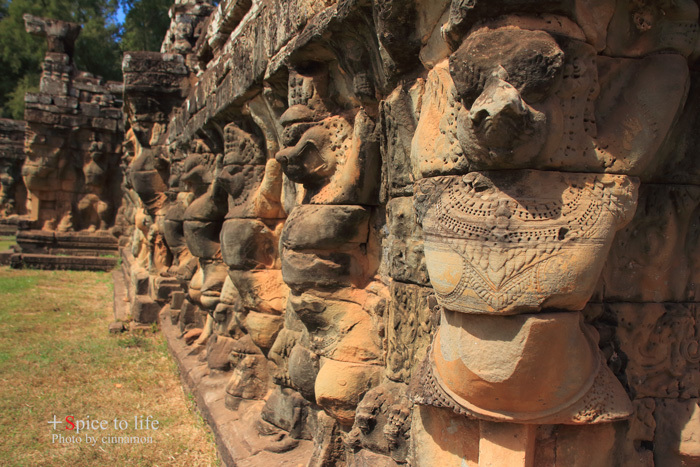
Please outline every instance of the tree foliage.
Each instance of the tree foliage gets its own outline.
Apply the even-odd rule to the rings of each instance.
[[[128,11],[125,17],[121,45],[122,51],[137,51],[141,50],[158,51],[170,24],[170,19],[168,15],[168,9],[173,4],[172,0],[123,0],[124,9]]]
[[[121,80],[121,64],[122,52],[126,50],[158,50],[169,24],[168,10],[173,0],[91,0],[0,0],[0,70],[4,70],[0,77],[0,116],[22,119],[24,111],[24,93],[38,89],[41,66],[46,50],[46,39],[25,33],[23,15],[27,13],[37,16],[58,19],[80,23],[83,27],[76,43],[74,59],[78,69],[88,71],[109,80]],[[117,11],[120,5],[126,12],[124,25],[117,23]]]

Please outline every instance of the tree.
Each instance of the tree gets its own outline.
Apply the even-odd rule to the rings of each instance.
[[[74,60],[78,68],[114,80],[121,80],[121,53],[119,47],[119,26],[116,22],[116,13],[119,0],[13,0],[8,4],[7,0],[0,0],[0,67],[4,72],[0,77],[0,106],[2,106],[2,116],[18,119],[23,118],[24,106],[23,97],[25,92],[37,89],[46,47],[45,39],[25,33],[23,15],[28,12],[33,15],[70,21],[82,24],[83,28],[76,44]]]
[[[23,15],[29,13],[36,16],[70,21],[80,23],[83,27],[76,43],[74,59],[78,69],[90,72],[110,80],[121,80],[122,51],[158,50],[170,23],[168,10],[174,0],[0,0],[0,70],[4,70],[0,77],[0,116],[22,119],[24,112],[24,93],[38,91],[41,68],[46,49],[45,39],[25,33]],[[116,13],[120,5],[127,12],[123,26],[118,23]]]
[[[168,15],[168,9],[173,4],[173,0],[123,0],[123,4],[127,13],[125,17],[121,46],[122,51],[138,51],[143,50],[158,51],[170,25],[170,19]]]

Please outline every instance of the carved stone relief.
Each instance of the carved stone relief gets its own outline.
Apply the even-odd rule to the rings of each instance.
[[[453,53],[428,73],[423,101],[411,148],[414,178],[414,199],[418,220],[422,225],[428,274],[443,314],[415,391],[416,402],[450,409],[467,417],[527,424],[588,424],[627,419],[633,411],[628,398],[597,346],[598,336],[579,314],[594,294],[616,232],[631,221],[635,213],[639,180],[629,175],[642,175],[659,152],[684,103],[688,86],[688,46],[645,34],[641,41],[608,33],[605,51],[600,40],[590,41],[590,23],[583,29],[566,17],[530,15],[525,4],[519,13],[515,5],[453,2],[447,33]],[[647,27],[662,36],[663,23],[673,30],[684,20],[697,21],[697,8],[673,5],[671,16]],[[480,453],[486,463],[495,452],[490,446],[507,430],[482,421]],[[522,463],[530,465],[534,451],[530,434],[522,434]],[[471,16],[490,11],[508,15],[468,27]],[[618,2],[616,10],[608,9],[613,25],[625,14],[627,2]],[[619,271],[612,262],[610,281],[620,281]],[[672,53],[649,55],[657,46]],[[648,10],[633,17],[649,19]]]
[[[698,335],[696,317],[698,206],[696,158],[698,7],[695,1],[411,1],[340,2],[311,0],[209,3],[177,0],[162,52],[129,54],[124,66],[128,73],[125,216],[133,227],[133,283],[148,290],[177,277],[189,298],[174,293],[169,311],[212,375],[230,372],[217,391],[262,441],[261,453],[292,456],[313,439],[308,465],[583,465],[680,465],[697,463]],[[85,169],[97,187],[105,143],[98,133],[87,135]],[[65,140],[50,141],[34,131],[32,143],[58,169]],[[62,62],[56,54],[47,66],[46,86],[61,89]],[[82,211],[98,229],[102,207],[85,192]],[[56,179],[51,189],[56,210],[64,202]]]
[[[495,172],[472,172],[467,175],[429,178],[417,183],[414,198],[423,225],[428,272],[439,301],[445,308],[466,313],[485,313],[508,314],[533,312],[549,308],[579,310],[583,308],[593,292],[615,233],[631,219],[636,204],[637,184],[635,180],[622,176],[529,171]]]
[[[342,425],[351,425],[355,417],[355,409],[366,391],[380,382],[382,349],[375,330],[377,316],[384,305],[384,290],[369,283],[376,267],[369,255],[371,206],[378,203],[379,147],[373,135],[374,123],[363,109],[339,113],[329,98],[329,71],[325,64],[318,63],[304,70],[289,70],[289,106],[279,120],[283,128],[283,149],[275,155],[286,176],[304,188],[302,200],[291,212],[282,232],[281,243],[282,275],[290,290],[288,313],[293,313],[303,324],[301,336],[291,351],[288,369],[291,385],[323,409]],[[313,361],[318,361],[318,373],[309,376],[307,368],[315,366]]]
[[[10,216],[26,214],[27,191],[21,176],[21,170],[24,159],[24,136],[26,124],[24,122],[5,119],[0,119],[0,218],[6,218]]]

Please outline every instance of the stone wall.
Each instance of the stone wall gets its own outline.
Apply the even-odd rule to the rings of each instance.
[[[694,1],[436,1],[230,0],[213,7],[205,2],[176,2],[161,53],[127,53],[124,58],[126,134],[124,215],[130,225],[130,248],[121,251],[131,292],[131,313],[137,324],[153,322],[160,311],[165,329],[175,326],[203,367],[187,377],[210,395],[202,398],[212,420],[235,415],[218,436],[233,462],[304,462],[310,465],[693,465],[700,462],[699,368],[696,295],[699,180],[696,158],[698,7]]]
[[[26,215],[27,191],[21,176],[21,169],[25,158],[24,151],[25,122],[6,119],[0,119],[0,218],[7,218],[14,215]]]

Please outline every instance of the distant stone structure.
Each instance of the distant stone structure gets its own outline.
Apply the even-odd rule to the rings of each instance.
[[[117,240],[111,233],[121,201],[121,173],[120,166],[123,131],[121,101],[122,83],[108,82],[87,72],[78,71],[73,61],[74,44],[82,26],[77,24],[25,15],[26,32],[47,38],[48,48],[43,65],[39,92],[25,95],[26,132],[24,141],[25,157],[22,174],[28,192],[31,229],[20,231],[16,240],[23,251],[12,258],[13,265],[53,269],[110,269],[116,264]]]
[[[18,121],[7,119],[0,119],[0,234],[15,234],[20,217],[27,213],[27,191],[21,175],[21,170],[25,159],[24,146],[25,131],[26,123],[22,121]]]
[[[31,212],[37,223],[37,227],[43,230],[64,232],[79,231],[106,231],[113,225],[120,198],[119,160],[122,137],[121,84],[104,80],[76,69],[72,57],[74,43],[80,31],[80,25],[56,20],[50,20],[24,15],[27,32],[47,38],[49,45],[43,66],[39,93],[28,93],[25,97],[25,118],[27,122],[26,157],[23,174],[27,187],[31,194]]]
[[[700,133],[699,9],[696,1],[373,0],[225,0],[214,6],[205,1],[178,0],[171,9],[171,25],[160,52],[128,52],[124,58],[124,140],[120,140],[116,85],[95,83],[69,66],[75,26],[28,17],[27,27],[50,37],[41,94],[27,96],[28,152],[24,172],[35,218],[58,241],[62,231],[110,229],[122,237],[120,281],[126,285],[119,316],[138,328],[159,321],[184,374],[215,433],[222,457],[229,465],[388,466],[700,466],[700,329],[698,309],[700,210]],[[105,174],[113,185],[87,182],[94,174]],[[101,114],[87,118],[92,103]]]

